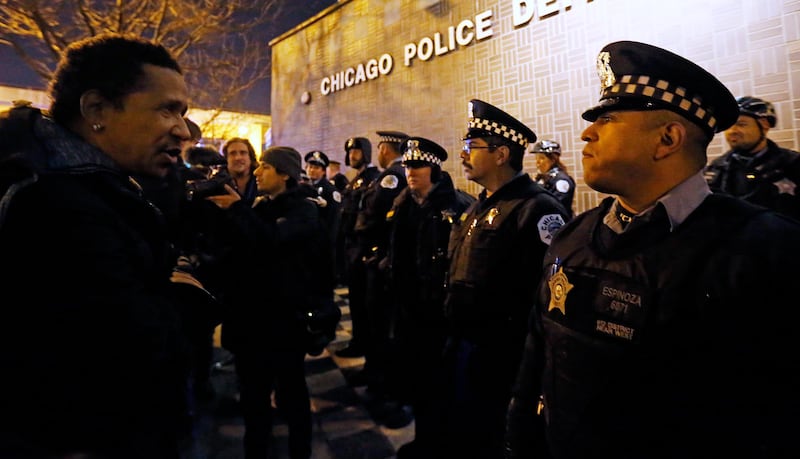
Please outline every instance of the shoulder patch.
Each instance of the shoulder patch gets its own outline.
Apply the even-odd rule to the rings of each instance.
[[[341,202],[342,198],[341,194],[339,191],[335,190],[334,192],[333,190],[332,196],[334,200],[335,201],[339,203]]]
[[[548,214],[541,217],[537,224],[537,226],[539,233],[540,239],[544,244],[550,245],[554,234],[559,229],[565,224],[564,220],[560,214]]]
[[[380,181],[380,186],[383,188],[390,189],[394,189],[398,187],[399,181],[397,177],[393,175],[387,175]]]
[[[565,193],[569,191],[570,190],[570,186],[569,181],[561,179],[563,180],[558,180],[555,185],[555,189],[560,192]]]

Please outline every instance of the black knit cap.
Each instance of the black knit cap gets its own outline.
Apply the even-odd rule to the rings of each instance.
[[[368,165],[371,161],[371,142],[367,138],[361,137],[352,137],[347,139],[344,146],[345,154],[345,165],[350,167],[349,152],[352,149],[361,149],[365,161]]]
[[[423,166],[440,167],[443,162],[447,159],[448,155],[446,150],[434,141],[420,137],[409,137],[403,145],[403,153],[402,162],[403,166],[419,167]]]
[[[503,137],[525,148],[531,143],[537,140],[536,134],[524,124],[509,114],[498,108],[486,102],[476,99],[472,99],[469,103],[469,111],[468,130],[463,139],[464,140],[481,137],[494,136],[498,136]]]
[[[621,41],[607,44],[597,56],[597,69],[601,84],[601,95],[598,105],[585,111],[582,116],[585,120],[593,122],[602,114],[608,111],[629,110],[646,110],[667,109],[679,114],[700,126],[710,136],[722,131],[733,125],[738,117],[738,107],[734,96],[718,79],[696,64],[667,50],[644,43],[629,41]]]
[[[280,173],[286,174],[293,178],[299,182],[303,170],[301,166],[301,156],[294,148],[285,146],[276,146],[266,149],[261,156],[261,161],[271,165]]]
[[[323,168],[327,168],[330,162],[329,158],[327,156],[324,152],[318,150],[314,150],[306,154],[304,158],[306,164],[314,164],[322,167]]]

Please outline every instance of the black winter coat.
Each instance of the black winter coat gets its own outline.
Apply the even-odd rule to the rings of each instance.
[[[800,220],[800,190],[796,189],[800,181],[800,156],[797,152],[779,147],[776,143],[768,139],[766,152],[754,158],[740,154],[732,150],[711,162],[705,169],[705,177],[712,191],[726,193],[752,203],[767,207]]]
[[[400,309],[396,312],[406,320],[419,326],[443,326],[444,318],[443,306],[445,294],[445,282],[448,266],[447,249],[452,226],[460,224],[462,214],[476,199],[456,190],[449,175],[443,171],[441,180],[433,186],[425,200],[420,205],[414,200],[410,188],[404,188],[396,198],[386,220],[391,226],[388,257],[388,269],[391,289]],[[402,323],[399,317],[391,322]]]
[[[3,416],[0,452],[10,440],[37,445],[43,452],[56,455],[71,451],[93,451],[112,457],[160,457],[152,445],[173,443],[183,428],[188,355],[170,273],[176,261],[168,243],[161,213],[141,195],[141,189],[107,157],[45,117],[38,122],[36,132],[49,156],[50,172],[14,194],[0,229],[4,331],[0,335],[0,361],[4,375],[0,400]]]
[[[240,201],[233,204],[227,212],[230,225],[229,241],[232,247],[227,259],[223,261],[225,304],[222,332],[222,345],[234,353],[247,347],[280,350],[305,349],[306,334],[302,315],[323,298],[332,299],[334,283],[329,239],[327,229],[321,220],[317,207],[298,186],[278,195],[275,199],[263,199],[250,208]]]

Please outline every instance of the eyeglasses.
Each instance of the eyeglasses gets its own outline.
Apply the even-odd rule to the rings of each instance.
[[[471,153],[471,150],[478,149],[491,149],[499,147],[501,145],[496,145],[492,144],[484,146],[480,146],[468,144],[464,144],[462,148],[463,152],[468,154]]]

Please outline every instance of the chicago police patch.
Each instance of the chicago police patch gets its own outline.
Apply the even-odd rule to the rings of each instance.
[[[553,236],[556,231],[562,227],[565,223],[561,215],[559,214],[547,214],[540,218],[537,224],[540,238],[543,243],[550,245]]]
[[[381,180],[380,185],[383,188],[390,189],[394,189],[398,186],[399,182],[398,178],[396,176],[392,175],[387,175]]]

